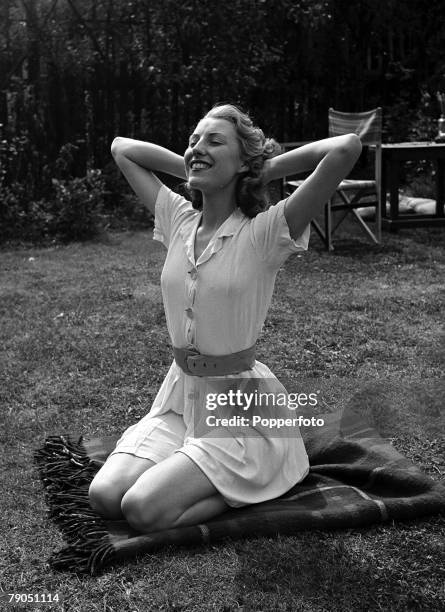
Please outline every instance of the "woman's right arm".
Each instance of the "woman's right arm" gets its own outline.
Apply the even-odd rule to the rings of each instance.
[[[111,146],[111,152],[119,168],[140,200],[153,214],[158,193],[162,183],[155,175],[156,171],[172,175],[182,179],[186,178],[184,162],[183,157],[163,147],[150,143],[122,137],[116,137]]]

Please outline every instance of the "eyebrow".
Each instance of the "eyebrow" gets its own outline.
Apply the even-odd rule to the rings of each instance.
[[[216,136],[224,138],[226,138],[226,136],[222,133],[216,132],[212,132],[208,134],[208,137],[212,137]],[[199,137],[199,134],[197,133],[193,133],[190,137],[190,139],[194,137]]]

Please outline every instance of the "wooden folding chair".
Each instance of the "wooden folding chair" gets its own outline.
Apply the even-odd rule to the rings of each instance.
[[[326,203],[324,211],[324,230],[315,218],[311,221],[312,225],[322,239],[328,250],[333,250],[333,234],[348,214],[352,214],[361,228],[372,241],[377,244],[381,242],[381,218],[382,212],[381,189],[381,151],[382,129],[382,109],[379,107],[369,111],[358,113],[345,113],[329,108],[329,136],[336,136],[355,132],[360,138],[364,147],[368,147],[373,154],[374,177],[370,179],[346,179],[341,182],[332,198]],[[368,224],[356,210],[363,207],[375,207],[375,227],[374,232]],[[285,180],[284,189],[288,192],[292,191],[302,184],[302,180]],[[335,225],[333,225],[333,213],[340,213],[339,217],[335,219]]]

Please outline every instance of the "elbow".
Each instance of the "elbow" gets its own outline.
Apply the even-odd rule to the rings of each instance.
[[[344,153],[349,156],[355,160],[359,157],[362,151],[362,144],[360,139],[358,135],[354,133],[349,134],[345,135],[345,140],[344,144],[342,148]]]
[[[120,137],[115,137],[111,145],[111,152],[112,156],[116,158],[118,155],[122,153],[125,145],[126,138]]]

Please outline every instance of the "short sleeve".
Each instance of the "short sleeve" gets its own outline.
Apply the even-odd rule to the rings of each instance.
[[[288,225],[284,213],[284,208],[286,200],[282,200],[275,205],[263,212],[258,214],[252,221],[250,226],[251,230],[251,240],[256,251],[263,260],[272,266],[279,267],[292,253],[303,250],[307,250],[310,236],[310,223],[305,229],[299,237],[295,240],[291,238]]]
[[[153,239],[158,241],[168,248],[172,236],[183,221],[189,217],[193,217],[198,213],[193,208],[191,203],[182,196],[173,191],[163,184],[159,190],[155,205],[155,218],[153,235]]]

